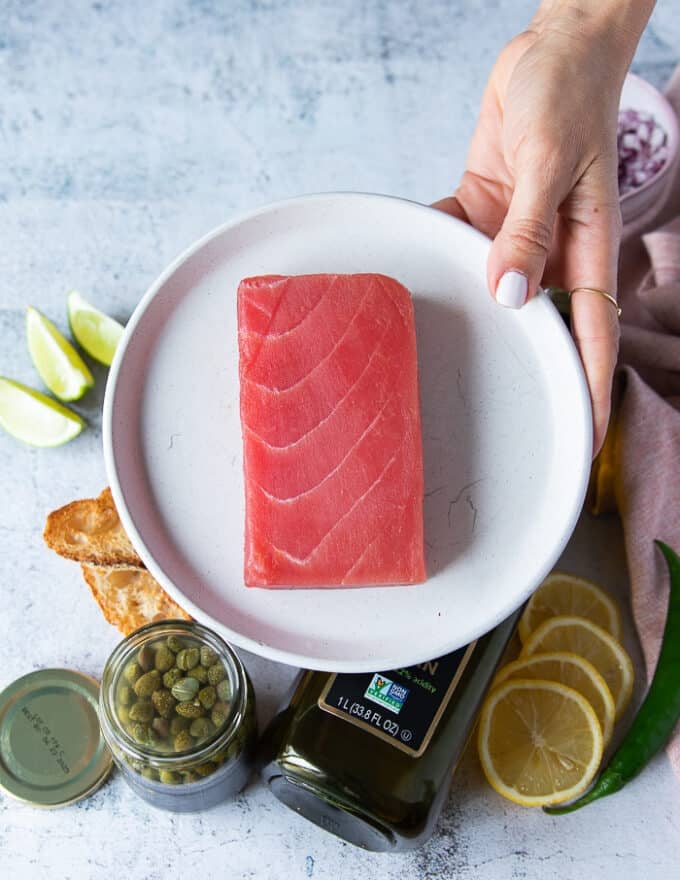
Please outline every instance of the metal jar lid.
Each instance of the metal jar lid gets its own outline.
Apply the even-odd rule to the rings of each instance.
[[[72,803],[92,793],[103,783],[111,768],[112,758],[101,733],[97,711],[99,685],[94,679],[75,671],[63,669],[44,669],[22,676],[0,693],[0,787],[16,798],[39,807],[57,807]]]

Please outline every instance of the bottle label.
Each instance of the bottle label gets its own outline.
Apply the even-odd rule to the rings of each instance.
[[[476,643],[469,645],[449,654],[422,664],[379,673],[332,674],[317,701],[321,709],[363,728],[416,758],[423,753],[442,714],[458,683]]]

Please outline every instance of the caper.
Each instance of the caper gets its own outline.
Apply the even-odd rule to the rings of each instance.
[[[143,674],[135,683],[133,687],[138,697],[149,697],[154,691],[159,689],[161,682],[160,673],[155,669]]]
[[[179,773],[167,770],[161,770],[159,774],[160,782],[168,784],[176,784],[180,781],[180,777]]]
[[[201,665],[207,668],[215,664],[218,660],[218,654],[213,649],[206,645],[200,647],[200,661]]]
[[[152,780],[157,781],[158,779],[158,773],[152,768],[146,767],[141,770],[141,775],[148,780]]]
[[[182,671],[174,667],[164,673],[162,678],[164,686],[168,689],[171,689],[183,676]]]
[[[200,776],[204,777],[209,775],[215,771],[216,766],[213,762],[209,761],[202,764],[198,765],[194,768],[195,772]]]
[[[131,732],[132,737],[139,743],[147,743],[149,729],[147,724],[141,722],[137,722],[132,725]]]
[[[176,657],[176,664],[178,668],[188,672],[198,665],[200,657],[200,653],[197,647],[181,649]]]
[[[166,644],[169,649],[175,654],[183,649],[184,645],[181,639],[175,635],[170,635],[166,640]]]
[[[204,717],[193,720],[189,729],[190,734],[195,738],[202,739],[210,735],[213,731],[214,727],[211,721]]]
[[[227,677],[227,673],[223,665],[219,662],[209,667],[208,673],[208,683],[214,686],[218,684]]]
[[[208,679],[208,669],[201,665],[198,665],[191,670],[191,676],[196,679],[199,683],[203,684],[207,683]]]
[[[208,710],[213,708],[216,702],[217,696],[215,688],[211,686],[208,686],[201,689],[198,693],[197,697],[202,706]]]
[[[177,716],[172,718],[170,722],[170,735],[175,736],[185,730],[187,730],[190,724],[190,720],[187,718]]]
[[[204,713],[203,707],[198,703],[196,703],[191,701],[179,702],[175,707],[175,712],[182,717],[190,719],[194,719],[202,716]]]
[[[224,679],[217,684],[216,690],[218,699],[225,702],[231,699],[231,687],[230,683],[228,679]]]
[[[154,715],[154,708],[150,701],[143,700],[139,700],[129,710],[129,719],[136,722],[150,722]]]
[[[196,774],[191,771],[182,771],[183,780],[185,784],[197,781],[200,778]]]
[[[155,661],[155,667],[159,672],[164,673],[172,669],[175,663],[175,656],[167,646],[161,645],[156,652]]]
[[[130,661],[125,667],[123,671],[123,676],[130,684],[134,684],[138,680],[142,673],[142,671],[138,664],[134,661]]]
[[[193,700],[199,689],[199,683],[194,677],[186,677],[177,682],[172,688],[172,696],[180,702],[185,702]]]
[[[151,699],[159,715],[163,718],[170,718],[176,703],[176,701],[168,690],[160,689],[153,692]]]
[[[132,690],[128,684],[120,683],[117,688],[116,693],[116,697],[120,705],[127,706],[129,705],[132,699]]]
[[[126,725],[130,719],[130,711],[127,706],[122,705],[117,707],[117,713],[119,722],[123,725]]]
[[[170,732],[170,722],[166,718],[160,717],[153,718],[152,727],[160,737],[167,738]]]
[[[192,747],[193,743],[193,739],[187,730],[184,730],[177,734],[174,739],[174,747],[175,751],[184,751]]]
[[[224,724],[230,713],[230,706],[223,702],[216,702],[213,708],[210,716],[213,723],[218,728]]]
[[[154,664],[154,659],[153,652],[149,644],[144,644],[137,653],[137,662],[141,669],[146,672],[153,668]]]

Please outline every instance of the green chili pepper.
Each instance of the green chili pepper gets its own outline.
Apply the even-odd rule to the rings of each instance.
[[[654,676],[646,696],[625,738],[594,786],[584,795],[569,805],[543,808],[550,815],[559,815],[573,811],[598,799],[616,792],[641,771],[645,765],[667,741],[680,717],[680,616],[680,557],[667,545],[658,540],[654,541],[662,552],[667,562],[670,578],[669,604],[661,648]]]

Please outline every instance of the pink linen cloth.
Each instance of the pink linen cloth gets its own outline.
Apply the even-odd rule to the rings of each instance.
[[[603,493],[601,479],[598,494],[609,495],[614,501],[623,524],[631,588],[632,610],[645,661],[647,681],[652,679],[659,653],[667,607],[669,585],[666,564],[653,542],[658,537],[680,553],[680,161],[670,179],[665,195],[649,213],[624,227],[619,270],[619,298],[622,309],[621,343],[615,389],[615,410],[603,455],[608,461],[605,480],[609,482]],[[674,773],[680,778],[680,724],[667,746]],[[666,95],[680,118],[680,66],[670,81]],[[596,500],[595,507],[607,507]]]

